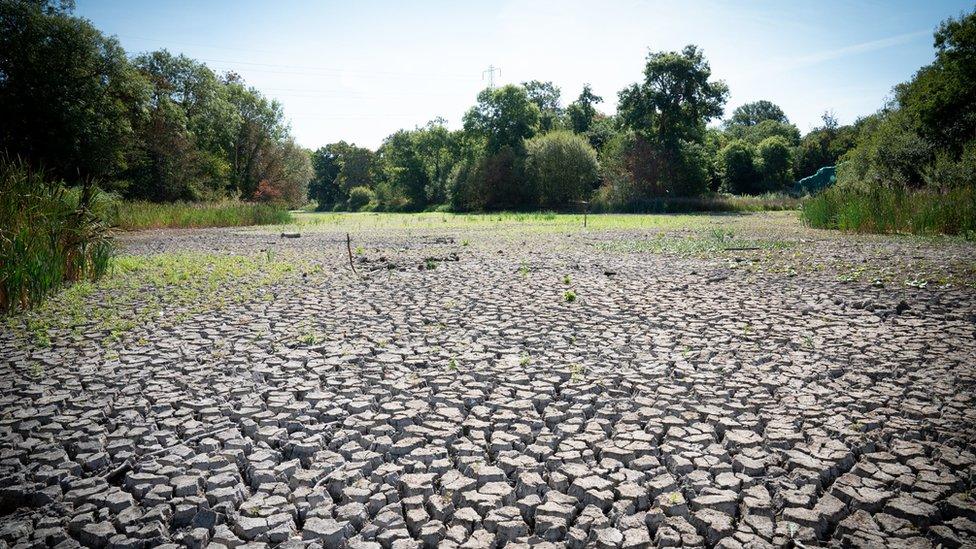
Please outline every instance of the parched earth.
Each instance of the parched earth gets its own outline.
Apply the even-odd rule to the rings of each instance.
[[[976,547],[976,396],[976,292],[971,285],[976,246],[960,241],[834,235],[778,222],[770,229],[736,228],[754,244],[676,252],[647,230],[583,231],[472,228],[357,228],[353,233],[355,275],[349,267],[344,227],[321,227],[290,240],[268,231],[222,229],[131,234],[122,239],[129,254],[193,251],[287,258],[298,266],[292,273],[236,299],[179,316],[165,308],[105,347],[105,329],[92,320],[42,346],[8,325],[0,336],[0,547],[276,546],[283,547],[778,547],[783,546]],[[918,269],[939,273],[950,284],[917,279]],[[710,238],[692,230],[670,234],[677,240]],[[107,297],[102,289],[89,296],[94,304]]]

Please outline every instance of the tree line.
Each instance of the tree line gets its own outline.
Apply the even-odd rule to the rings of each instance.
[[[716,128],[708,124],[722,116],[729,92],[725,83],[711,79],[711,69],[701,50],[692,44],[679,52],[653,52],[648,55],[642,80],[618,92],[618,112],[609,115],[598,109],[603,100],[586,84],[576,98],[564,107],[560,88],[551,82],[532,81],[483,90],[463,118],[463,128],[449,131],[442,118],[391,135],[374,151],[342,141],[312,152],[314,173],[309,192],[321,209],[372,209],[414,211],[448,204],[453,210],[567,208],[588,199],[607,209],[639,208],[643,201],[720,192],[750,194],[788,191],[797,178],[810,175],[823,166],[832,165],[853,146],[855,126],[841,126],[829,112],[824,114],[823,125],[803,135],[778,106],[764,99],[738,107]]]
[[[604,209],[631,210],[664,199],[713,193],[754,194],[789,191],[796,180],[839,162],[839,181],[913,188],[929,185],[971,185],[976,163],[974,89],[974,14],[948,20],[935,32],[936,61],[895,89],[895,99],[879,112],[844,126],[826,112],[821,125],[803,135],[776,104],[763,99],[737,107],[723,120],[729,93],[726,83],[715,79],[702,50],[692,44],[679,51],[650,52],[638,81],[618,92],[616,113],[601,112],[602,99],[587,84],[567,105],[555,83],[535,80],[480,91],[459,129],[449,129],[442,118],[389,135],[376,150],[341,141],[308,151],[294,143],[280,103],[265,97],[233,73],[218,75],[203,63],[162,50],[128,58],[120,45],[71,12],[71,3],[48,0],[1,0],[0,5],[0,138],[7,155],[22,157],[69,181],[97,179],[101,186],[129,198],[161,201],[236,198],[301,205],[311,198],[319,209],[413,211],[445,207],[457,210],[568,208],[585,199]]]
[[[313,175],[309,153],[293,141],[280,104],[263,96],[234,73],[217,75],[203,63],[162,50],[128,58],[116,39],[104,35],[87,20],[71,15],[74,3],[37,0],[0,0],[0,141],[7,156],[23,158],[53,176],[70,182],[97,180],[100,186],[128,198],[157,201],[206,200],[228,197],[284,202],[296,206],[306,203],[307,183]]]

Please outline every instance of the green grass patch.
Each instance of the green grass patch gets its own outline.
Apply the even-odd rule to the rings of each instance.
[[[737,237],[733,230],[719,229],[712,229],[705,231],[697,231],[691,234],[683,233],[661,233],[652,238],[616,241],[594,244],[599,248],[610,251],[623,252],[666,253],[689,256],[698,256],[730,251],[769,251],[790,248],[794,243],[787,241],[754,239]]]
[[[119,203],[113,221],[115,225],[124,230],[155,229],[160,228],[192,228],[286,224],[295,221],[291,213],[282,207],[268,204],[231,201],[202,203],[157,203],[141,201],[128,201]]]
[[[323,231],[350,232],[388,229],[419,230],[480,230],[503,231],[509,229],[519,232],[554,232],[583,230],[584,215],[580,214],[541,212],[450,213],[442,212],[407,213],[303,213],[294,214],[295,223],[287,228],[299,231]],[[750,214],[593,214],[587,216],[587,231],[619,230],[642,230],[703,229],[748,223],[763,225],[795,226],[796,213],[791,211]]]
[[[37,345],[46,346],[59,337],[101,332],[105,345],[119,340],[125,333],[155,318],[162,325],[176,325],[195,314],[264,297],[266,287],[285,281],[289,276],[300,277],[300,271],[316,272],[315,267],[260,254],[247,256],[189,252],[120,256],[113,260],[109,275],[96,282],[88,282],[75,285],[46,301],[34,310],[8,317],[7,326],[14,330],[27,330]]]
[[[812,227],[867,233],[907,233],[927,235],[962,235],[976,239],[976,190],[969,188],[954,189],[944,194],[927,190],[913,191],[876,187],[866,191],[858,191],[841,187],[832,187],[806,201],[800,214],[805,223]]]

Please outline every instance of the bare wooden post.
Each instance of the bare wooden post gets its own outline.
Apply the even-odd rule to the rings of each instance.
[[[347,249],[350,266],[352,271],[358,276],[358,272],[356,270],[354,266],[353,256],[351,246],[351,238],[349,233],[347,233]]]
[[[583,205],[584,211],[584,228],[588,227],[587,226],[587,221],[589,206],[589,201],[588,201],[580,200],[582,201],[578,201],[578,203]]]

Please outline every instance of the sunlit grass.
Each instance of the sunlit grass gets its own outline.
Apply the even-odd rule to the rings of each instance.
[[[296,222],[288,227],[301,231],[327,230],[350,231],[387,228],[394,229],[513,229],[542,232],[584,229],[584,215],[546,212],[527,213],[511,212],[483,213],[375,213],[294,213]],[[591,231],[614,230],[706,228],[726,225],[758,215],[765,221],[776,223],[787,223],[796,220],[796,212],[768,212],[760,214],[592,214],[586,216],[586,229]]]
[[[15,330],[27,330],[37,345],[48,346],[56,337],[98,331],[106,344],[119,340],[125,333],[158,317],[162,325],[178,324],[195,314],[259,298],[264,288],[278,283],[290,276],[299,276],[298,271],[313,272],[317,269],[298,260],[269,257],[264,254],[240,255],[188,252],[121,256],[115,259],[107,276],[98,281],[77,284],[46,301],[37,309],[7,318],[8,327]]]
[[[597,244],[600,248],[612,251],[628,252],[671,253],[682,255],[705,255],[728,251],[770,251],[791,248],[795,243],[787,241],[738,237],[732,230],[714,229],[708,231],[697,231],[690,234],[686,233],[680,235],[661,233],[651,238],[635,240],[620,240]]]

